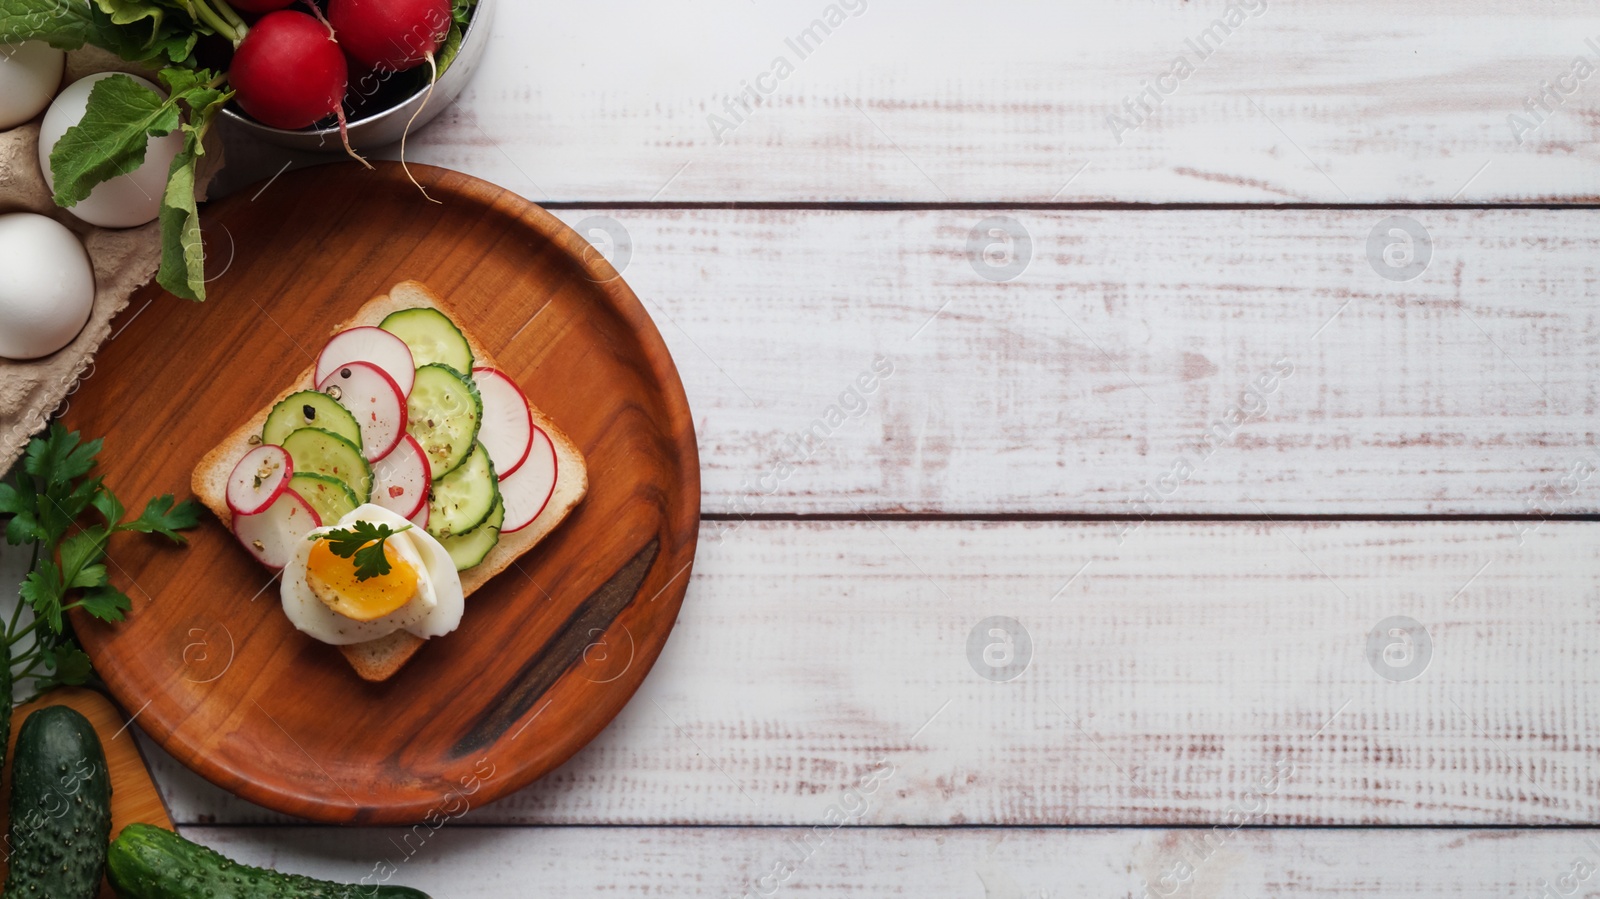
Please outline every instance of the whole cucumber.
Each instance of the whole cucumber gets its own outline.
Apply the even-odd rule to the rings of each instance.
[[[410,888],[384,885],[341,884],[244,865],[159,827],[137,823],[128,825],[111,845],[107,863],[110,882],[121,899],[309,899],[430,899],[426,894]]]
[[[80,713],[63,705],[38,709],[24,720],[16,745],[12,771],[13,785],[10,801],[9,868],[4,897],[46,897],[50,899],[92,899],[98,892],[105,864],[110,827],[110,780],[103,748],[90,722]]]

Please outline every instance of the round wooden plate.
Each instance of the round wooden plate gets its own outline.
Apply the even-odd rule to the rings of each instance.
[[[133,598],[134,611],[119,625],[75,618],[82,642],[116,697],[166,750],[215,784],[272,810],[339,824],[439,822],[520,788],[561,764],[601,731],[631,697],[661,651],[684,597],[699,531],[699,469],[692,419],[676,369],[651,319],[619,275],[585,240],[536,205],[470,176],[418,165],[410,167],[440,206],[427,202],[396,165],[380,163],[375,173],[339,163],[285,175],[259,191],[247,189],[205,209],[207,243],[217,275],[202,306],[179,300],[153,286],[136,295],[64,418],[70,427],[108,440],[98,473],[128,502],[161,493],[188,496],[191,470],[204,454],[300,373],[335,325],[399,280],[418,279],[448,300],[468,329],[585,453],[591,483],[586,499],[551,535],[470,598],[459,630],[429,643],[394,677],[380,685],[361,682],[336,650],[294,631],[281,610],[277,585],[208,512],[186,548],[160,546],[146,536],[120,535],[109,545],[113,580]]]

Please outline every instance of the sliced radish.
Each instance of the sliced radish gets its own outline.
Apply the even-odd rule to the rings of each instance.
[[[363,454],[369,462],[384,458],[397,446],[406,432],[407,420],[406,395],[391,376],[374,364],[363,362],[350,362],[339,367],[318,381],[317,389],[331,396],[353,414],[360,428],[363,444]]]
[[[255,514],[235,516],[233,522],[234,533],[244,547],[262,563],[273,569],[281,569],[288,563],[295,551],[312,530],[322,525],[319,517],[305,501],[292,490],[284,490],[265,510]]]
[[[431,480],[431,467],[426,455],[413,436],[406,433],[393,451],[373,465],[374,485],[370,500],[408,519],[427,506],[428,490]]]
[[[534,442],[534,427],[527,398],[515,382],[501,371],[487,367],[475,367],[472,373],[482,401],[482,418],[478,439],[487,451],[500,479],[506,479],[525,463]]]
[[[429,520],[431,512],[430,506],[425,500],[420,510],[415,514],[407,518],[414,526],[425,531]]]
[[[227,506],[236,515],[246,515],[258,513],[270,506],[287,488],[288,481],[293,474],[293,464],[290,456],[283,448],[273,445],[262,445],[250,450],[237,464],[230,475],[225,496]]]
[[[339,332],[326,344],[318,358],[314,380],[319,384],[337,369],[353,362],[363,362],[373,365],[388,374],[400,389],[403,398],[408,397],[415,379],[415,365],[410,349],[400,338],[377,327],[365,326]]]
[[[501,533],[510,533],[523,529],[537,519],[548,503],[557,484],[558,464],[553,443],[541,428],[533,427],[533,447],[528,454],[527,460],[513,476],[501,480],[499,486],[505,509],[505,519]]]

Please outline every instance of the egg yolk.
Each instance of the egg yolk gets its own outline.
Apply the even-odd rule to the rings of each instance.
[[[311,549],[306,564],[308,585],[319,600],[335,613],[357,621],[371,621],[392,613],[406,604],[416,592],[418,575],[414,567],[386,542],[382,548],[390,566],[388,573],[363,580],[357,579],[355,558],[343,558],[333,553],[328,540],[318,540]]]

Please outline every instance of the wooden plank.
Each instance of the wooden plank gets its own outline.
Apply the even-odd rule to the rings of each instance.
[[[577,828],[446,828],[413,838],[409,857],[399,845],[406,831],[340,830],[338,857],[330,857],[326,829],[184,827],[185,834],[240,859],[356,881],[366,876],[425,889],[433,895],[487,899],[612,894],[663,897],[755,897],[764,895],[889,896],[968,896],[992,899],[1056,899],[1087,896],[1272,897],[1542,897],[1545,883],[1576,889],[1593,885],[1593,876],[1572,876],[1579,860],[1593,873],[1600,853],[1592,831],[1467,831],[1141,830],[936,830],[851,827],[823,833],[785,828],[643,829]]]
[[[1599,418],[1600,316],[1590,298],[1600,277],[1600,212],[1422,210],[1405,213],[1427,232],[1428,266],[1414,281],[1388,281],[1368,258],[1368,237],[1392,211],[975,211],[875,212],[562,210],[559,215],[615,257],[669,342],[696,414],[706,513],[1177,514],[1547,514],[1600,512]],[[1029,237],[1032,255],[1020,275],[1006,282],[1002,243],[986,257],[968,250],[972,229],[991,215],[1006,216]],[[863,375],[874,389],[859,400],[845,394]],[[1249,394],[1258,377],[1272,389]]]
[[[1522,536],[1516,523],[1151,523],[1124,536],[1121,523],[992,523],[754,522],[723,532],[709,521],[681,620],[649,679],[608,730],[569,763],[532,787],[474,813],[476,823],[813,825],[851,785],[888,763],[872,824],[1215,824],[1244,808],[1251,824],[1509,824],[1594,822],[1600,815],[1592,696],[1600,686],[1600,651],[1592,637],[1600,577],[1597,524],[1553,523]],[[278,821],[209,787],[156,753],[151,762],[179,823]],[[1031,662],[1014,681],[991,680],[1002,646],[982,657],[996,615],[1015,618],[1030,636]],[[1368,661],[1370,634],[1396,615],[1422,625],[1409,650],[1427,665],[1410,680],[1404,641],[1380,631],[1377,662]],[[593,656],[595,677],[611,676],[627,650],[619,644]]]
[[[867,201],[1408,202],[1591,201],[1600,195],[1600,118],[1594,116],[1597,81],[1574,76],[1575,58],[1599,66],[1600,15],[1591,4],[1466,2],[1404,6],[1373,0],[1305,4],[1212,0],[1132,5],[1036,0],[978,14],[959,0],[845,0],[772,6],[698,0],[656,8],[502,3],[484,64],[459,102],[409,143],[409,157],[480,175],[539,201]],[[774,89],[746,111],[729,107],[756,85]],[[1547,83],[1573,92],[1545,95],[1549,113],[1524,106]],[[805,33],[832,8],[839,14],[820,42]],[[1171,78],[1181,56],[1195,71]]]

